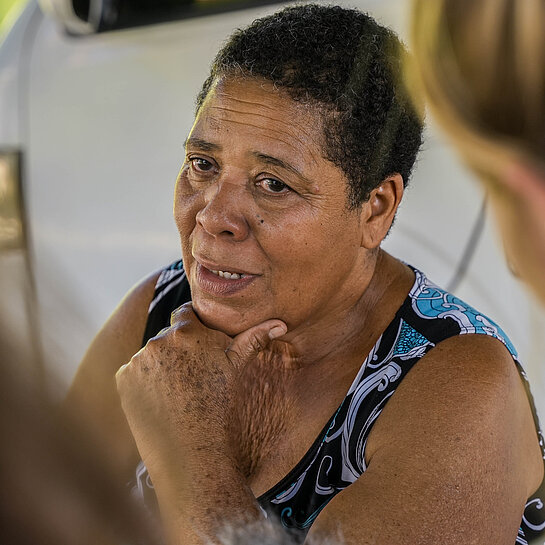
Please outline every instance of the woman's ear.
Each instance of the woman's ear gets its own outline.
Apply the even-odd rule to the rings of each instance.
[[[360,220],[361,222],[361,245],[367,249],[374,249],[378,247],[387,234],[393,222],[395,215],[404,193],[404,185],[402,176],[396,173],[389,176],[377,187],[371,191],[369,199],[362,204]]]

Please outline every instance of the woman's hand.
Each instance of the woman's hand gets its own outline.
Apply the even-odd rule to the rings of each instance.
[[[149,341],[115,376],[123,409],[143,460],[153,481],[162,511],[168,510],[175,518],[194,511],[197,500],[207,494],[218,503],[217,493],[221,490],[233,487],[233,479],[242,481],[237,484],[249,491],[238,469],[237,453],[231,440],[233,401],[240,373],[271,341],[287,332],[285,324],[278,320],[268,320],[241,333],[233,339],[219,331],[209,329],[202,324],[188,302],[173,313],[170,326]],[[199,532],[203,531],[202,524],[194,520]]]

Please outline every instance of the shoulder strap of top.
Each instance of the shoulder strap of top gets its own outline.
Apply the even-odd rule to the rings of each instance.
[[[153,297],[148,310],[148,317],[142,343],[142,347],[151,338],[164,328],[169,326],[171,313],[177,308],[183,304],[191,300],[191,296],[189,286],[183,266],[182,260],[173,263],[162,271],[157,280]]]
[[[428,279],[422,272],[413,267],[416,277],[414,285],[400,310],[400,314],[404,320],[410,323],[418,330],[424,332],[427,338],[436,344],[452,336],[468,334],[484,334],[495,338],[505,345],[515,360],[518,358],[515,348],[501,327],[485,315],[454,295],[439,287]]]

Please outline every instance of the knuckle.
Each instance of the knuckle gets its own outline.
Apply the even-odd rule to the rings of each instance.
[[[169,329],[171,334],[175,336],[183,335],[189,333],[191,330],[191,322],[185,319],[184,320],[180,320],[173,322]]]
[[[259,352],[265,349],[266,347],[266,343],[264,339],[260,336],[255,335],[257,336],[253,336],[250,340],[250,345],[253,351]]]
[[[189,302],[182,305],[176,309],[171,313],[170,323],[173,325],[177,324],[181,322],[190,322],[194,314],[191,302]]]
[[[171,344],[183,342],[186,343],[188,337],[190,333],[190,328],[186,322],[178,322],[170,327],[170,336]]]
[[[225,353],[228,359],[231,363],[235,363],[239,362],[242,358],[240,353],[236,348],[232,347],[227,347],[229,348],[225,349]]]
[[[124,365],[117,371],[116,376],[129,378],[131,376],[135,378],[143,371],[148,371],[150,364],[154,359],[153,352],[154,352],[153,348],[156,346],[157,342],[150,342],[151,340],[133,356],[129,362]]]
[[[152,339],[159,338],[166,336],[170,329],[170,327],[168,326],[160,330]]]
[[[141,359],[158,354],[162,351],[162,348],[167,341],[164,335],[159,336],[159,335],[149,339],[145,346],[132,358],[131,362],[139,363]]]
[[[130,363],[130,362],[121,366],[118,370],[115,375],[116,384],[118,389],[124,385],[127,379],[127,375]]]

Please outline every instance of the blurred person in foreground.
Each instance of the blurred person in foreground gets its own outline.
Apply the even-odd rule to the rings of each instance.
[[[151,506],[155,497],[171,545],[215,542],[224,523],[258,525],[265,517],[278,522],[295,544],[341,535],[346,544],[524,544],[543,494],[543,459],[527,386],[513,346],[499,327],[472,307],[433,284],[422,272],[388,255],[379,246],[391,227],[421,143],[422,122],[400,83],[403,49],[396,35],[359,11],[321,5],[301,5],[278,12],[234,33],[218,54],[199,95],[195,122],[185,142],[185,158],[176,183],[174,213],[181,240],[182,259],[154,274],[132,289],[95,339],[83,361],[67,401],[67,409],[85,414],[91,426],[101,430],[121,479],[129,480],[136,470],[135,489]]]
[[[545,305],[545,1],[538,0],[415,0],[412,21],[412,40],[416,61],[413,74],[417,76],[415,91],[418,97],[425,93],[434,116],[448,133],[464,159],[481,179],[492,204],[504,243],[506,255],[513,272],[528,284]]]
[[[71,415],[62,415],[43,390],[20,369],[29,367],[29,362],[21,360],[21,350],[2,332],[0,338],[0,438],[2,445],[0,452],[1,483],[0,492],[0,543],[7,545],[131,545],[143,541],[148,544],[155,542],[150,529],[143,520],[138,505],[130,501],[123,486],[114,479],[107,453],[101,450],[94,435],[83,428],[82,423]],[[0,326],[7,317],[2,315],[0,319]]]

